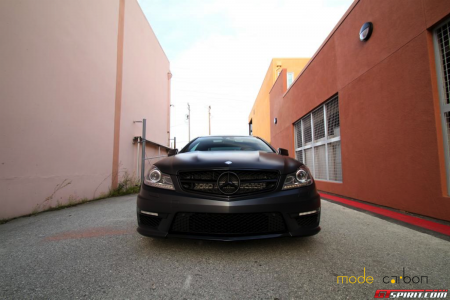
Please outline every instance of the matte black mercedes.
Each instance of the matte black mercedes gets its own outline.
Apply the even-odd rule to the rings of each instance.
[[[317,234],[320,230],[319,226],[321,202],[315,186],[314,180],[308,168],[298,161],[288,157],[287,150],[283,149],[276,151],[262,139],[251,136],[209,136],[197,138],[189,143],[179,153],[176,149],[169,151],[169,157],[162,159],[153,165],[146,176],[137,199],[138,232],[143,235],[154,237],[176,237],[219,240],[239,240],[269,238],[285,236],[307,236]]]

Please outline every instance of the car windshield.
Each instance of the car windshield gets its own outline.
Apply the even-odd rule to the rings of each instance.
[[[253,137],[202,137],[195,140],[182,149],[180,153],[188,152],[201,151],[259,151],[273,153],[273,149],[260,139]]]

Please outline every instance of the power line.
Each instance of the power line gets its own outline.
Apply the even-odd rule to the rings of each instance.
[[[229,102],[238,102],[242,104],[254,105],[253,104],[254,102],[242,100],[235,100],[228,98],[222,98],[222,99],[211,97],[205,97],[206,100],[202,101],[203,100],[197,100],[200,98],[189,98],[189,103],[191,103],[191,106],[195,106],[198,107],[202,106],[206,109],[211,103],[211,101],[208,103],[204,102],[207,100],[222,100],[218,102],[213,101],[214,105],[217,106],[225,106],[229,107],[230,106],[226,103]],[[177,101],[176,104],[179,105],[188,103],[188,101]]]
[[[221,83],[229,85],[236,85],[248,87],[250,85],[247,83],[237,82],[218,80],[205,80],[201,82],[197,81],[192,81],[186,80],[188,81],[183,80],[183,78],[178,78],[175,80],[173,80],[174,84],[182,84],[184,83],[204,85],[206,83]],[[259,83],[258,81],[258,85],[261,85],[262,83],[263,82]]]
[[[189,90],[177,89],[176,88],[172,89],[173,91],[188,92],[198,93],[205,94],[217,95],[226,96],[224,97],[233,96],[229,94],[218,93],[210,92],[206,92],[198,90]]]
[[[228,97],[217,97],[213,96],[203,95],[203,97],[207,97],[210,100],[225,100],[228,102],[232,102],[249,103],[253,103],[254,101],[255,100],[240,99]],[[200,101],[196,99],[194,101],[202,103],[205,105],[209,105],[207,103]],[[188,95],[188,97],[195,97],[195,95]],[[224,104],[226,104],[225,102]]]

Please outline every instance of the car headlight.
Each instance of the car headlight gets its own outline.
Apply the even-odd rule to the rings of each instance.
[[[145,178],[144,177],[144,182],[146,185],[158,188],[173,190],[175,189],[171,178],[170,175],[164,174],[155,166],[152,166],[152,167]]]
[[[299,168],[299,169],[296,173],[292,173],[287,175],[283,186],[282,190],[297,188],[311,185],[313,183],[313,179],[308,168],[305,166],[303,166]]]

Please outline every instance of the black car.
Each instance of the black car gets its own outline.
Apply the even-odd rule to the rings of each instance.
[[[298,161],[288,157],[287,149],[279,149],[278,153],[264,140],[251,136],[208,136],[197,138],[189,143],[179,152],[171,150],[168,157],[161,160],[153,165],[146,176],[137,199],[138,232],[143,235],[154,237],[178,237],[217,240],[239,240],[269,238],[285,236],[307,236],[317,234],[320,230],[320,197],[316,190],[315,183],[308,168]]]

